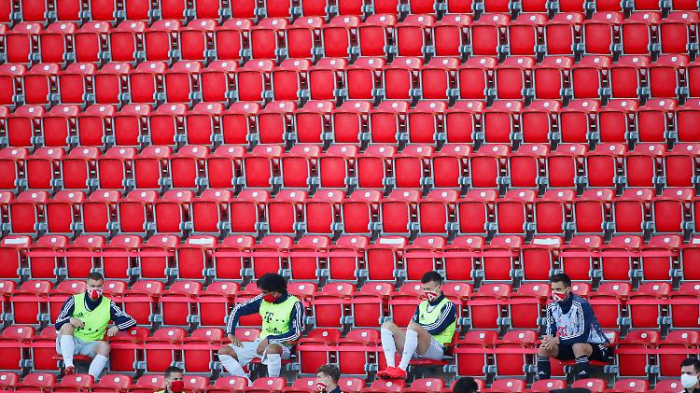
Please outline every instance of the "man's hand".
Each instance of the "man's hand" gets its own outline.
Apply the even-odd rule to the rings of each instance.
[[[551,349],[552,337],[547,335],[548,336],[544,336],[542,340],[542,347],[546,349],[547,350]]]
[[[84,328],[84,324],[83,321],[77,318],[71,317],[70,319],[70,323],[73,327],[78,328]]]
[[[257,354],[262,355],[265,350],[268,346],[269,344],[268,339],[263,339],[259,344],[256,350]]]
[[[228,337],[231,342],[234,346],[241,347],[241,344],[238,338],[233,335],[228,335]]]
[[[108,337],[112,337],[116,336],[119,331],[119,330],[116,326],[112,326],[107,332]]]

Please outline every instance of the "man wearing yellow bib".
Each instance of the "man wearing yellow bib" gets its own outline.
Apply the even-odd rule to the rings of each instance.
[[[87,356],[93,358],[88,371],[97,381],[108,362],[108,357],[110,350],[109,344],[103,340],[106,333],[110,337],[115,336],[118,332],[135,326],[137,322],[130,316],[117,307],[110,299],[102,296],[104,285],[104,277],[99,273],[91,273],[87,278],[87,287],[86,292],[71,296],[65,302],[55,323],[55,327],[58,333],[56,344],[56,351],[62,355],[65,366],[64,371],[66,375],[76,373],[73,359],[76,354]],[[110,319],[115,325],[107,329]]]
[[[291,350],[299,339],[304,329],[303,321],[304,313],[302,303],[295,297],[287,294],[287,284],[284,278],[278,274],[268,273],[259,278],[257,285],[262,293],[246,302],[237,304],[232,310],[227,323],[227,333],[231,343],[221,348],[218,353],[219,359],[226,370],[233,376],[248,377],[242,368],[256,358],[261,359],[263,364],[267,365],[269,377],[279,377],[283,360],[291,358]],[[250,315],[258,312],[262,317],[262,329],[260,337],[254,342],[240,342],[235,336],[235,329],[241,316]]]
[[[424,295],[426,299],[419,304],[405,333],[394,322],[385,322],[381,329],[381,338],[383,350],[388,368],[377,373],[378,377],[384,379],[406,379],[408,364],[414,356],[426,359],[443,360],[445,346],[452,342],[456,326],[456,306],[444,296],[441,290],[442,278],[436,271],[425,273],[421,280]],[[397,351],[403,352],[398,368],[395,363]]]

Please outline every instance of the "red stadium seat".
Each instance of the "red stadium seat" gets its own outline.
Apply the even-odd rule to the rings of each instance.
[[[486,55],[493,56],[501,54],[504,50],[503,46],[507,44],[507,35],[506,31],[507,27],[510,23],[510,16],[503,14],[491,14],[472,24],[472,53],[475,55]]]
[[[645,55],[657,50],[656,47],[658,43],[654,41],[653,34],[657,34],[658,30],[658,26],[661,19],[661,15],[655,12],[636,12],[631,15],[629,19],[623,22],[621,31],[622,35],[623,50],[625,54],[636,54]]]
[[[615,352],[620,375],[626,377],[641,377],[647,375],[646,369],[651,364],[651,357],[660,340],[660,334],[655,331],[648,331],[643,330],[639,331],[631,331],[626,336],[618,345]],[[638,350],[642,350],[642,353],[637,353]]]
[[[629,283],[624,282],[618,283],[610,283],[601,284],[596,292],[590,294],[589,301],[603,328],[616,328],[620,325],[622,308],[631,291],[631,287]]]
[[[134,385],[129,388],[129,392],[146,393],[150,391],[154,391],[157,389],[165,389],[166,383],[164,377],[160,375],[144,375],[138,379]]]
[[[520,120],[518,113],[523,110],[523,105],[519,101],[507,100],[499,100],[484,114],[483,135],[483,141],[487,143],[497,143],[510,144],[514,140],[516,135],[514,130],[520,127]],[[507,83],[507,85],[517,86],[517,83]]]
[[[360,267],[360,262],[365,260],[365,251],[369,243],[369,238],[365,236],[341,236],[329,251],[328,263],[329,271],[329,278],[332,280],[355,281]]]
[[[65,271],[64,275],[68,278],[81,279],[85,278],[90,272],[98,269],[97,259],[93,258],[89,254],[101,251],[107,243],[105,237],[101,236],[82,235],[75,239],[72,244],[68,245],[65,250],[70,253],[65,258]],[[73,292],[83,292],[78,290],[73,285]],[[58,308],[56,311],[54,317],[58,317]],[[56,290],[67,292],[60,287]],[[77,253],[77,255],[70,255],[73,253]],[[84,253],[89,255],[81,255]],[[56,318],[52,318],[54,321]]]
[[[72,375],[64,376],[60,382],[55,385],[52,392],[72,392],[79,391],[77,392],[91,391],[94,384],[94,377],[89,374],[74,374]]]
[[[510,148],[505,145],[491,145],[481,149],[470,157],[471,186],[477,188],[496,188],[502,180],[501,174],[505,169],[507,156],[510,152]]]
[[[482,390],[485,392],[511,392],[516,393],[525,391],[526,385],[525,381],[521,380],[513,379],[501,379],[494,381],[490,388]]]
[[[462,281],[472,281],[475,279],[474,275],[475,263],[477,256],[476,252],[481,250],[485,243],[484,238],[479,236],[458,236],[452,242],[443,252],[445,276],[447,280],[459,282]],[[460,253],[471,253],[472,255],[461,256]]]
[[[593,393],[601,393],[605,392],[607,384],[605,380],[599,379],[582,379],[574,382],[571,386],[571,388],[584,388],[589,390]]]
[[[346,70],[348,66],[347,60],[338,58],[321,58],[314,66],[309,69],[308,76],[308,81],[310,98],[314,100],[330,100],[338,98],[345,92],[343,89]],[[326,46],[327,50],[334,46]]]
[[[156,281],[141,280],[134,284],[128,291],[124,292],[124,296],[114,300],[118,304],[123,305],[123,309],[136,320],[139,325],[149,325],[155,314],[155,302],[158,296],[163,292],[164,286],[162,282]]]
[[[180,21],[180,17],[173,15],[164,15],[177,12],[175,7],[167,9],[167,12],[162,16],[166,19],[154,22],[144,33],[144,45],[146,58],[149,62],[156,61],[168,61],[172,58],[175,59],[179,57],[173,50],[179,43],[177,32],[183,27]]]
[[[246,49],[249,44],[250,31],[252,26],[251,21],[246,19],[238,19],[241,17],[236,15],[237,12],[236,7],[243,2],[237,2],[233,7],[233,18],[225,21],[220,27],[216,29],[214,36],[216,51],[216,58],[231,64],[231,61],[239,60],[245,56],[250,56],[250,51]]]
[[[122,254],[125,252],[131,252],[138,251],[142,244],[142,238],[138,236],[126,235],[117,235],[111,239],[110,244],[103,246],[102,269],[103,276],[107,279],[127,280],[134,272],[132,269],[133,258]],[[155,194],[152,198],[155,199]]]
[[[400,101],[385,101],[379,105],[376,109],[370,111],[370,139],[372,143],[379,144],[391,144],[395,146],[402,137],[401,133],[406,124],[406,116],[409,106],[408,102]]]
[[[566,381],[559,380],[555,379],[548,379],[544,380],[539,380],[534,382],[530,388],[525,392],[532,393],[545,393],[551,390],[556,389],[562,389],[566,388]]]
[[[342,326],[346,322],[345,308],[350,304],[352,294],[355,290],[354,285],[345,283],[335,283],[327,285],[319,292],[315,294],[311,302],[314,318],[314,325],[317,327],[329,327],[333,328]]]
[[[557,101],[549,100],[539,100],[533,102],[528,109],[524,110],[521,116],[521,135],[523,143],[549,143],[556,133],[555,129],[558,125],[558,119],[561,108]],[[546,70],[543,68],[538,68],[535,72],[536,77],[541,74],[540,78],[549,78],[548,71],[559,73],[559,70]],[[546,93],[542,93],[542,95],[553,96],[557,96],[559,91],[550,95]],[[542,85],[552,85],[549,83],[543,83]],[[542,84],[536,84],[537,89]]]
[[[356,101],[354,102],[347,102],[333,112],[332,116],[333,130],[333,140],[337,143],[359,144],[362,138],[368,136],[364,132],[369,123],[369,112],[372,106],[369,102]],[[345,148],[345,146],[334,145],[329,149],[329,153],[338,149]]]
[[[678,390],[678,388],[682,386],[680,380],[666,379],[668,380],[662,380],[658,381],[655,385],[654,392],[662,392],[667,393],[674,392]]]
[[[24,377],[22,381],[17,384],[15,390],[20,391],[52,391],[56,386],[57,380],[56,375],[48,373],[30,373]]]
[[[314,196],[306,201],[305,209],[306,215],[306,233],[330,234],[336,232],[342,224],[339,218],[340,208],[344,199],[343,193],[339,191],[327,190],[320,190],[315,193]]]
[[[2,355],[0,364],[4,370],[20,371],[25,367],[28,360],[30,360],[30,354],[28,350],[30,345],[29,342],[34,335],[35,331],[34,327],[14,325],[5,329],[0,337],[0,354]],[[36,319],[36,315],[33,317]]]
[[[649,382],[645,380],[639,379],[628,379],[617,381],[614,385],[612,391],[615,392],[644,392],[648,391],[649,387]]]
[[[693,44],[690,40],[689,30],[692,31],[692,26],[697,24],[700,17],[696,12],[677,11],[671,13],[661,21],[660,30],[661,53],[689,53]],[[697,51],[697,46],[695,50]]]
[[[221,326],[224,322],[234,298],[239,289],[239,284],[230,282],[218,282],[210,284],[204,292],[201,292],[197,300],[197,313],[199,320],[201,326]]]
[[[124,332],[120,332],[116,336],[109,338],[111,350],[110,355],[111,359],[109,368],[110,372],[131,373],[137,366],[136,361],[143,357],[143,341],[147,338],[149,333],[148,329],[141,327],[133,327]],[[151,376],[147,376],[149,381]],[[119,302],[113,297],[114,301]]]
[[[483,284],[478,292],[473,293],[467,303],[470,317],[470,325],[472,329],[497,329],[500,321],[500,303],[508,298],[511,292],[511,285],[507,284]]]
[[[488,349],[493,349],[498,339],[498,333],[495,331],[472,330],[467,333],[464,338],[457,341],[454,353],[458,376],[464,376],[483,377],[487,375],[488,364],[487,356],[484,352]]]

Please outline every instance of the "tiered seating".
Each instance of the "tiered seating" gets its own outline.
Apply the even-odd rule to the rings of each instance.
[[[187,392],[305,392],[315,387],[312,377],[321,363],[339,363],[344,392],[450,392],[443,379],[418,378],[410,382],[373,380],[376,371],[385,367],[378,329],[388,317],[404,327],[421,298],[420,276],[438,269],[446,279],[442,289],[458,308],[458,334],[442,367],[446,377],[476,376],[482,392],[538,392],[565,387],[566,364],[552,363],[553,380],[531,383],[551,274],[563,271],[575,281],[574,292],[589,300],[616,349],[616,360],[602,370],[614,380],[590,379],[567,385],[603,392],[680,391],[677,368],[683,358],[700,354],[700,275],[695,263],[700,257],[700,76],[698,24],[700,4],[695,0],[472,0],[369,0],[101,1],[7,0],[0,7],[0,289],[1,301],[0,390],[153,392],[164,388],[162,370],[174,363],[185,367]],[[254,281],[268,271],[283,274],[306,308],[308,329],[290,366],[300,371],[297,380],[259,378],[251,388],[241,378],[221,377],[215,352],[227,339],[222,329],[231,306],[260,294]],[[140,325],[112,338],[109,373],[97,382],[87,375],[60,376],[54,355],[56,331],[51,325],[67,296],[84,291],[83,279],[92,270],[105,274],[105,292]],[[236,335],[243,341],[259,337],[260,317],[243,317]]]

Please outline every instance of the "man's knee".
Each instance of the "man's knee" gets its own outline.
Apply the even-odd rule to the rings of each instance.
[[[221,356],[221,355],[230,356],[234,358],[235,359],[237,359],[237,356],[235,352],[231,347],[227,345],[228,346],[221,347],[218,352],[218,355]]]
[[[415,322],[411,321],[408,326],[407,330],[416,331],[414,332],[420,333],[425,332],[425,330],[422,326]]]
[[[585,356],[590,356],[592,353],[592,348],[590,344],[584,343],[577,343],[572,346],[572,348],[573,352],[576,357]]]
[[[382,328],[385,329],[392,331],[393,331],[399,328],[398,327],[393,321],[387,321],[382,324]]]
[[[63,335],[74,335],[74,327],[69,323],[65,323],[67,324],[62,325],[59,331],[60,334]]]
[[[283,348],[278,344],[271,344],[266,347],[266,353],[269,354],[273,354],[282,355],[283,353]]]
[[[108,356],[111,350],[110,346],[107,342],[101,341],[99,342],[98,342],[95,350],[96,354],[102,355],[104,356]]]

